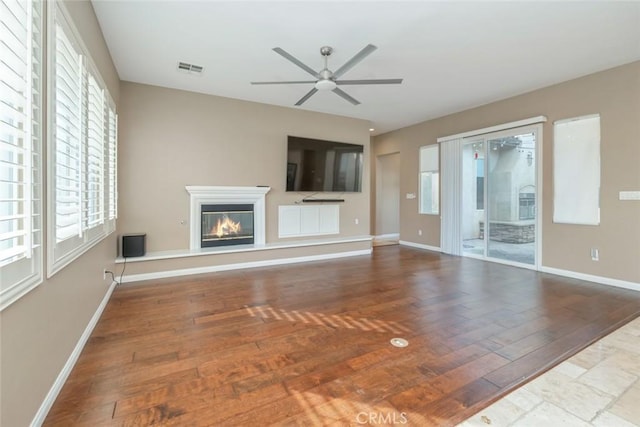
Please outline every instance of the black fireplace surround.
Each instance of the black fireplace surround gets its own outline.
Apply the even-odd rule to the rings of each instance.
[[[254,244],[254,208],[253,204],[203,204],[201,207],[201,248],[210,247],[249,244]]]

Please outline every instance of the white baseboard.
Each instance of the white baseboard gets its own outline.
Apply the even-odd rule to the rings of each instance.
[[[640,283],[633,282],[593,275],[555,268],[542,266],[539,271],[560,276],[582,280],[631,290],[640,291]],[[400,240],[399,244],[412,247],[441,252],[441,248],[410,242]],[[529,268],[527,266],[515,265],[517,267]],[[511,265],[513,264],[500,262],[507,265]]]
[[[431,246],[417,243],[400,240],[399,243],[401,245],[417,248],[422,249],[438,252],[442,252],[440,247]]]
[[[640,291],[640,283],[633,282],[582,273],[566,270],[549,267],[541,266],[539,271],[560,276],[582,280],[631,290]],[[441,248],[400,240],[399,243],[401,245],[434,251],[441,252]]]
[[[285,258],[261,261],[209,266],[184,269],[155,272],[129,275],[123,276],[122,283],[128,283],[140,281],[183,276],[188,275],[208,273],[251,268],[289,264],[332,259],[355,256],[368,255],[372,254],[372,249],[359,250],[318,255],[307,256],[292,258]]]
[[[46,396],[30,425],[33,427],[40,427],[43,423],[47,415],[55,401],[78,359],[92,332],[100,318],[118,282],[113,281],[107,290],[105,295],[102,300],[78,341],[75,347]]]
[[[398,234],[400,233],[392,233],[390,234],[386,234],[378,235],[374,236],[373,240],[375,241],[384,240],[399,240],[400,235]]]
[[[593,275],[560,269],[542,266],[540,269],[541,272],[577,279],[616,287],[638,291],[640,291],[640,283],[633,282]]]

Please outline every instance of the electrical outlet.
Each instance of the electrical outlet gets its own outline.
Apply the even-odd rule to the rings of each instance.
[[[422,231],[420,228],[418,231],[418,235],[421,236],[422,236]]]
[[[355,218],[355,221],[354,221],[357,226],[359,223],[359,219],[357,218]]]
[[[599,261],[599,250],[596,248],[591,248],[590,254],[591,252],[591,257],[592,261]]]
[[[103,271],[103,280],[106,280],[107,272],[107,271],[105,268]]]

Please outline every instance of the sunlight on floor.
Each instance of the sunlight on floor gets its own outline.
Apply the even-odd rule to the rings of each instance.
[[[292,322],[302,322],[306,324],[312,324],[337,328],[356,329],[364,331],[372,331],[384,333],[389,332],[397,334],[410,331],[409,329],[394,321],[386,321],[374,319],[362,318],[354,318],[348,315],[339,315],[335,314],[327,315],[323,313],[293,310],[275,309],[269,306],[256,306],[250,307],[244,307],[250,316],[266,319],[286,320]]]

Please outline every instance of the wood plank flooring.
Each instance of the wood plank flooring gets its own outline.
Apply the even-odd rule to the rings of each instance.
[[[525,382],[640,314],[640,293],[491,263],[396,246],[376,247],[373,256],[222,273],[117,288],[102,317],[45,422],[45,426],[239,426],[378,425],[449,426],[458,423],[512,389]],[[389,342],[392,337],[403,337],[411,343],[405,348],[392,347]]]

